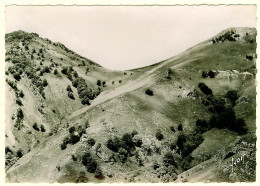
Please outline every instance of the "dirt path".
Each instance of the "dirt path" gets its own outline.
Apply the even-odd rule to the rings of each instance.
[[[88,110],[98,105],[114,98],[120,95],[137,89],[143,86],[149,85],[150,82],[151,84],[154,76],[155,78],[155,74],[154,72],[160,68],[182,57],[182,54],[179,55],[174,57],[167,60],[150,70],[146,72],[144,72],[144,74],[140,76],[136,79],[121,86],[114,89],[110,89],[103,92],[95,99],[93,101],[90,106],[87,106],[72,113],[67,117],[67,119],[71,119],[80,115],[84,113]],[[178,63],[171,67],[172,69],[176,69],[194,60],[190,60],[180,63]]]

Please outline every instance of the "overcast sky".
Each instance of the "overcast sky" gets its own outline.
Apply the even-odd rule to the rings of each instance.
[[[41,37],[48,38],[56,42],[58,41],[64,44],[69,48],[109,69],[120,70],[130,69],[148,65],[167,59],[215,35],[226,28],[233,27],[256,27],[256,6],[229,6],[225,5],[223,6],[129,6],[67,6],[10,6],[6,8],[6,33],[19,30],[38,33]]]

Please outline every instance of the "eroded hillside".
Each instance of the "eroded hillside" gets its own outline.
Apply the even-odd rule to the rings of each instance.
[[[223,181],[255,181],[255,147],[256,89],[255,85],[256,65],[256,30],[249,28],[233,28],[224,31],[218,35],[174,57],[151,66],[123,72],[107,70],[90,60],[80,56],[59,43],[54,43],[47,39],[40,38],[37,34],[30,34],[20,31],[12,33],[6,35],[6,168],[7,182],[124,182]],[[233,159],[245,155],[246,164],[231,171],[229,166]]]

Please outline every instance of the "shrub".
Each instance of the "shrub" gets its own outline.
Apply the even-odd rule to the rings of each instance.
[[[66,89],[68,92],[73,92],[70,85],[68,85]]]
[[[148,89],[144,92],[148,95],[151,96],[153,96],[154,95],[152,90]]]
[[[97,85],[100,86],[101,86],[101,81],[99,80],[97,80]]]
[[[54,75],[57,75],[58,74],[58,70],[56,68],[54,71]]]
[[[209,127],[208,123],[204,120],[198,119],[196,122],[196,132],[201,133],[199,132],[203,133],[206,132],[209,128]]]
[[[199,83],[198,86],[202,92],[206,95],[212,95],[212,90],[204,83]]]
[[[85,153],[82,157],[82,163],[85,167],[86,166],[88,172],[93,173],[95,172],[98,167],[98,165],[94,158],[92,157],[90,153],[86,152],[88,153]]]
[[[22,90],[20,92],[19,90],[19,95],[22,99],[24,96],[24,94]]]
[[[153,167],[154,170],[158,170],[156,169],[160,168],[160,165],[156,162],[154,162],[152,167]]]
[[[237,132],[239,135],[245,134],[247,131],[246,124],[244,120],[245,119],[239,118],[236,120],[236,125],[233,129],[233,131]]]
[[[139,133],[135,130],[133,130],[131,134],[132,138],[133,137]]]
[[[183,159],[182,166],[185,171],[191,168],[191,163],[193,159],[191,155],[189,155]]]
[[[178,131],[183,131],[183,128],[182,124],[179,124],[178,127]]]
[[[225,96],[226,97],[230,100],[234,107],[236,101],[238,98],[237,91],[235,90],[230,90],[232,91],[228,91]]]
[[[89,99],[86,97],[84,97],[81,101],[82,104],[85,105],[90,105]]]
[[[71,133],[75,132],[75,126],[73,126],[69,128],[69,133]]]
[[[48,85],[48,83],[46,79],[44,79],[43,82],[43,87],[49,86]]]
[[[45,132],[46,130],[43,125],[40,126],[41,132]]]
[[[251,55],[246,55],[246,59],[251,60],[253,60],[253,56]]]
[[[103,81],[102,84],[103,87],[107,86],[106,85],[106,81]]]
[[[126,151],[124,148],[119,148],[118,154],[119,152],[119,158],[122,163],[125,163],[127,159],[128,155],[127,149]]]
[[[122,83],[122,80],[119,80],[119,83]]]
[[[21,77],[19,73],[14,73],[13,76],[17,81],[20,81]]]
[[[174,126],[170,126],[170,130],[173,132],[175,132],[175,130]]]
[[[215,78],[215,74],[211,69],[208,73],[208,76],[211,78]]]
[[[104,177],[102,170],[101,171],[100,167],[97,167],[96,171],[95,172],[95,178],[99,179],[103,179]]]
[[[122,140],[124,143],[124,145],[123,145],[125,149],[129,152],[134,149],[135,145],[133,141],[132,135],[128,133],[125,133],[124,135],[123,133]]]
[[[17,149],[19,150],[16,152],[17,157],[20,158],[23,156],[23,151],[21,149]]]
[[[177,145],[181,151],[182,158],[187,156],[203,142],[203,138],[201,134],[199,133],[196,134],[190,134],[185,136],[184,134],[179,135],[177,141]]]
[[[67,145],[64,143],[63,142],[60,146],[61,150],[63,150],[67,148]]]
[[[108,139],[108,141],[106,143],[107,148],[115,152],[118,152],[119,149],[122,145],[122,141],[117,137],[112,138]]]
[[[16,98],[16,103],[20,106],[22,106],[23,105],[21,100],[18,98],[17,100]]]
[[[87,144],[92,147],[93,146],[95,145],[96,141],[92,138],[91,138],[87,140]]]
[[[203,71],[202,73],[202,77],[205,78],[209,77],[208,76],[207,72]]]
[[[67,75],[68,73],[68,68],[67,67],[63,67],[61,71],[63,74]]]
[[[166,152],[163,157],[163,162],[166,167],[170,166],[171,165],[175,167],[177,167],[177,165],[174,159],[174,157],[172,153],[173,152]]]
[[[34,122],[33,127],[36,131],[37,131],[41,130],[39,129],[37,123],[35,123]]]
[[[22,109],[18,108],[17,113],[17,117],[20,121],[21,120],[25,117],[24,116]]]
[[[160,141],[164,138],[163,133],[162,135],[161,130],[157,130],[156,133],[156,139]]]
[[[72,92],[68,92],[68,96],[69,98],[74,100],[75,98]]]
[[[70,133],[69,143],[73,145],[79,142],[80,140],[80,136],[73,133],[71,135]]]

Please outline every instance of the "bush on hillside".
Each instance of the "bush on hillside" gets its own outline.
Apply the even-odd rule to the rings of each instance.
[[[170,130],[173,132],[175,132],[175,130],[174,126],[170,126]]]
[[[70,85],[68,85],[66,89],[68,92],[73,92]]]
[[[101,86],[101,80],[97,80],[97,85],[100,86]]]
[[[215,78],[215,74],[211,69],[208,73],[208,76],[211,78]]]
[[[85,153],[82,157],[82,163],[87,169],[87,171],[91,173],[95,173],[95,172],[98,167],[98,165],[96,161],[91,155],[91,154],[87,152],[88,153]]]
[[[45,132],[46,131],[45,127],[41,124],[40,128],[41,132]]]
[[[19,91],[19,96],[22,98],[24,98],[24,94],[22,90]]]
[[[40,130],[36,122],[35,124],[34,122],[33,127],[36,131],[39,131]]]
[[[21,121],[24,117],[24,116],[23,112],[21,108],[18,108],[17,111],[17,119]]]
[[[233,105],[234,106],[237,99],[238,99],[238,95],[236,90],[230,90],[232,91],[228,91],[225,96],[226,97],[230,100]]]
[[[202,73],[202,77],[205,78],[209,77],[208,76],[207,72],[203,71]]]
[[[163,162],[164,166],[169,167],[167,166],[173,165],[171,166],[177,167],[177,165],[174,159],[173,153],[171,152],[166,152],[163,157]]]
[[[93,146],[94,146],[96,142],[95,139],[91,138],[87,140],[87,144],[92,147]]]
[[[20,81],[21,79],[21,77],[19,73],[14,73],[13,76],[17,81]]]
[[[203,83],[199,83],[198,86],[202,92],[206,95],[212,95],[212,91],[206,84],[202,82]]]
[[[161,141],[164,137],[160,129],[159,128],[156,132],[156,139],[160,141]]]
[[[108,139],[108,141],[106,143],[107,148],[115,152],[118,152],[119,149],[122,145],[122,141],[117,137],[112,138]]]
[[[19,150],[16,152],[17,157],[20,158],[23,156],[23,151],[21,149],[17,149]]]
[[[43,82],[43,87],[49,86],[48,85],[48,83],[46,79],[44,79]]]
[[[96,171],[95,172],[95,178],[100,179],[104,179],[104,176],[102,171],[100,167],[97,167]]]
[[[23,105],[21,100],[18,98],[17,100],[16,98],[16,103],[20,106],[22,106]]]
[[[183,131],[183,128],[182,124],[179,124],[178,127],[178,131]]]
[[[198,133],[203,133],[209,130],[209,124],[204,120],[198,119],[196,122],[196,130],[194,130]]]
[[[56,68],[54,71],[54,75],[57,75],[58,74],[58,70]]]
[[[73,100],[75,99],[75,98],[72,92],[68,92],[68,97]]]
[[[151,90],[148,88],[145,92],[147,95],[152,96],[154,95],[152,90]]]

